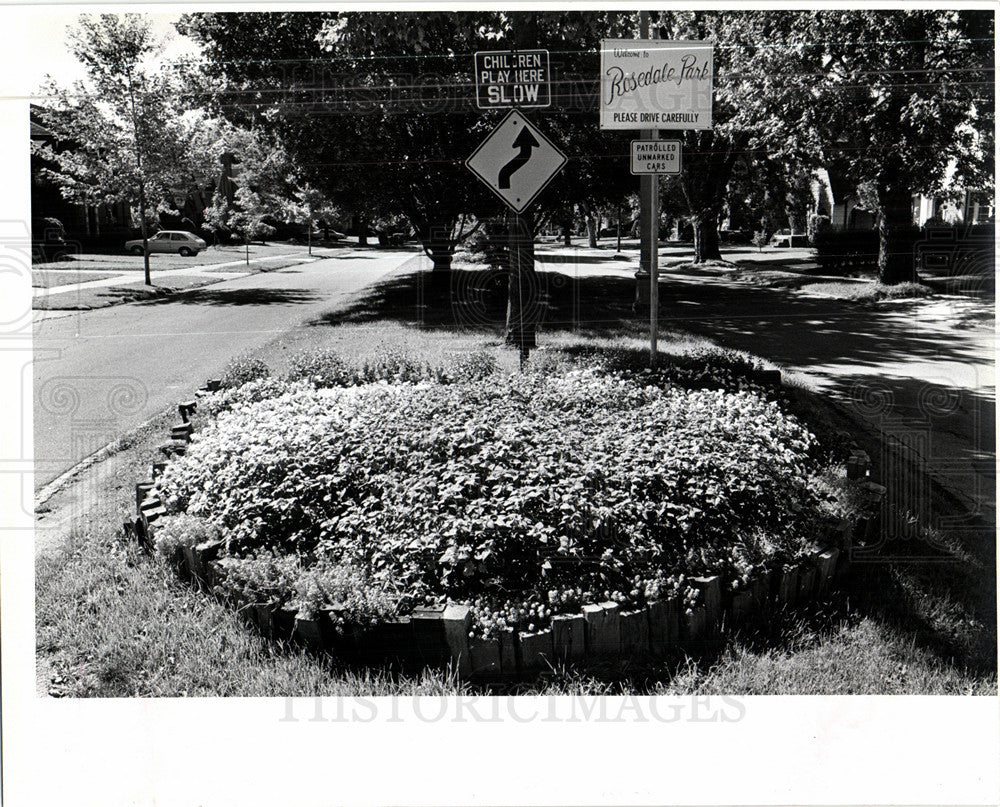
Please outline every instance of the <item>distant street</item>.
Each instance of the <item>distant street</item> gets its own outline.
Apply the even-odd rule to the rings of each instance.
[[[418,256],[413,250],[376,251],[345,248],[335,256],[272,272],[233,279],[161,300],[82,312],[45,312],[35,325],[34,408],[35,485],[37,490],[104,445],[168,407],[191,397],[207,378],[219,376],[233,356],[258,347],[311,320],[340,301]]]

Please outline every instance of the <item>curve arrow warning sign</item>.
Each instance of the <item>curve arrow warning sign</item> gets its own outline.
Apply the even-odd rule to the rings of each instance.
[[[467,167],[475,174],[515,212],[522,213],[566,163],[567,157],[517,110],[512,110],[466,161]]]

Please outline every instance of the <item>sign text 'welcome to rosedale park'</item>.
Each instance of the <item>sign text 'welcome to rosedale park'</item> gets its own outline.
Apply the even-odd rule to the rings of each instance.
[[[712,125],[713,49],[710,42],[655,40],[601,40],[601,78],[600,129],[642,129],[693,130],[710,129]]]

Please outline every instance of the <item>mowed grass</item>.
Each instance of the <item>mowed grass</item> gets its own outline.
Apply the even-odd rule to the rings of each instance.
[[[90,271],[115,270],[144,272],[144,261],[142,255],[134,255],[125,251],[124,246],[119,250],[110,250],[105,253],[83,253],[69,256],[64,260],[35,264],[36,268],[47,270],[59,270],[72,269]],[[241,245],[210,246],[195,256],[181,256],[175,253],[150,253],[150,267],[152,271],[185,268],[203,265],[245,261],[246,249]],[[258,244],[249,245],[250,260],[281,255],[305,253],[307,249],[305,244],[276,243]]]
[[[897,565],[873,563],[857,568],[848,586],[823,603],[765,614],[755,625],[662,661],[548,670],[530,681],[486,685],[461,683],[445,669],[402,674],[388,669],[350,669],[333,659],[263,639],[226,605],[178,580],[172,570],[124,540],[120,524],[134,509],[134,482],[144,475],[163,433],[153,428],[122,441],[121,472],[103,476],[97,484],[86,513],[71,527],[66,547],[39,559],[35,583],[39,692],[63,696],[280,696],[449,694],[487,691],[496,694],[702,694],[997,694],[995,568],[980,543],[958,544],[927,563],[916,557]],[[280,374],[297,351],[322,346],[357,360],[382,350],[405,349],[410,355],[436,363],[477,348],[493,352],[504,367],[517,368],[517,353],[503,346],[501,326],[494,321],[469,322],[421,290],[428,307],[414,306],[416,279],[393,278],[306,328],[284,335],[257,354]],[[558,298],[532,362],[559,360],[579,351],[644,349],[643,322],[598,296],[591,300],[576,294],[574,321],[560,325]],[[818,430],[842,427],[829,405],[806,390],[795,389],[794,404],[815,419]],[[663,354],[684,354],[708,344],[701,338],[665,333],[660,345]],[[588,319],[591,304],[601,310]]]
[[[32,274],[32,287],[37,288],[52,288],[84,282],[107,279],[121,276],[117,273],[108,273],[80,271],[74,269],[52,270],[45,270],[33,269]]]

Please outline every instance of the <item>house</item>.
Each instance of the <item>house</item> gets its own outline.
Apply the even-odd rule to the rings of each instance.
[[[947,224],[979,224],[993,220],[995,213],[995,198],[983,191],[957,188],[951,184],[950,173],[941,191],[933,195],[918,193],[912,194],[912,224],[922,227],[928,222]],[[812,186],[814,205],[812,213],[828,216],[832,229],[873,229],[877,224],[875,213],[863,206],[856,196],[856,189],[841,178],[821,167],[815,171]]]
[[[132,216],[130,207],[126,202],[92,205],[80,204],[63,198],[58,187],[45,176],[44,170],[56,168],[33,150],[30,157],[31,191],[31,217],[34,222],[48,217],[58,219],[63,225],[70,240],[98,240],[102,238],[130,238]],[[32,142],[47,143],[54,141],[54,135],[36,117],[32,108],[30,123],[30,138]]]

